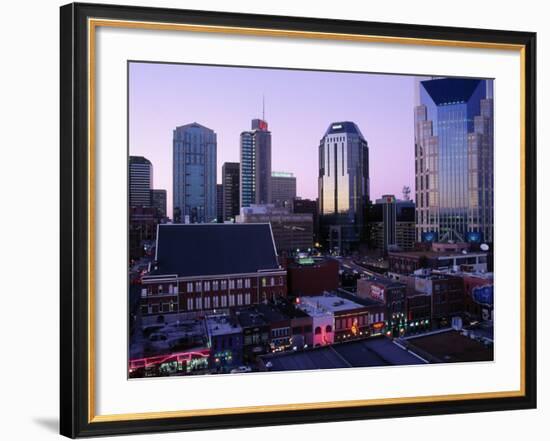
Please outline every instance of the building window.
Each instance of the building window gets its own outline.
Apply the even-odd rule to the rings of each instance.
[[[141,296],[144,297],[148,296],[147,295],[147,288],[142,288],[141,292]]]
[[[204,291],[210,291],[210,281],[205,281],[204,284]]]
[[[216,280],[212,282],[212,288],[215,292],[216,291],[219,289],[219,282]]]
[[[332,327],[331,325],[327,325],[326,328],[326,333],[332,333]]]
[[[193,300],[192,298],[188,298],[187,303],[187,310],[189,311],[193,310]]]
[[[221,307],[225,308],[226,306],[227,308],[227,297],[228,296],[225,295],[221,296]]]
[[[251,297],[250,293],[246,293],[245,296],[245,304],[249,305],[251,302]]]
[[[242,279],[238,279],[237,282],[237,288],[240,289],[243,287]]]
[[[235,289],[235,280],[231,279],[230,281],[229,279],[229,289]]]
[[[237,305],[240,306],[244,303],[243,302],[242,294],[238,294],[237,297]]]
[[[221,283],[221,288],[222,290],[226,290],[227,288],[227,280],[222,280]]]
[[[202,289],[202,284],[199,280],[199,282],[196,282],[195,287],[197,292],[200,292]]]
[[[245,288],[250,288],[251,286],[251,282],[249,278],[248,278],[246,279],[245,280]]]
[[[229,306],[235,306],[235,296],[234,294],[230,294],[229,297]]]
[[[322,332],[321,327],[317,326],[315,329],[315,335],[320,335]]]
[[[208,296],[204,298],[204,308],[206,309],[210,309],[210,297]]]
[[[188,282],[187,285],[187,291],[188,293],[192,293],[193,291],[193,284],[192,282]]]
[[[197,310],[201,310],[202,308],[202,299],[201,297],[197,297],[195,300],[195,305]]]

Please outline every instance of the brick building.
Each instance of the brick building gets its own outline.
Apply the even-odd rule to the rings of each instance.
[[[155,259],[150,272],[142,277],[141,294],[141,315],[150,315],[176,313],[199,313],[212,310],[227,310],[234,307],[257,304],[287,296],[286,271],[279,265],[269,224],[160,224],[158,230]]]

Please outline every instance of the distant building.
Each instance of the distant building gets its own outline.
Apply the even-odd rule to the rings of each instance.
[[[397,200],[394,195],[385,195],[369,208],[368,222],[373,246],[385,252],[392,249],[408,250],[413,249],[416,241],[415,228],[415,207],[414,202],[410,201]]]
[[[156,239],[157,224],[158,226],[160,220],[157,209],[150,207],[131,207],[129,211],[129,230],[128,234],[129,244],[129,258],[132,260],[137,260],[145,255],[144,242],[153,241]]]
[[[236,319],[243,332],[243,361],[250,364],[255,362],[258,356],[270,352],[270,337],[271,327],[269,321],[258,310],[256,306],[238,308],[235,312]]]
[[[217,184],[216,187],[216,200],[217,204],[216,219],[218,223],[222,223],[223,221],[223,185],[221,184]]]
[[[153,166],[149,160],[140,156],[130,156],[129,161],[129,207],[151,207],[151,191],[153,183]]]
[[[223,204],[223,221],[234,221],[240,212],[240,164],[233,162],[227,162],[222,165]]]
[[[286,297],[286,271],[279,266],[269,224],[256,225],[240,224],[159,224],[156,245],[156,260],[152,266],[151,272],[142,277],[142,294],[141,311],[142,315],[154,315],[174,312],[191,313],[214,310],[229,310],[235,307],[249,305]]]
[[[197,123],[192,123],[175,128],[173,132],[173,219],[174,223],[197,223],[210,222],[216,219],[217,211],[216,175],[217,159],[217,139],[214,131]]]
[[[336,291],[339,287],[339,265],[338,261],[331,259],[307,257],[301,258],[299,257],[289,262],[287,266],[288,280],[288,291],[289,295],[300,297],[302,296],[321,295],[325,292]]]
[[[403,252],[391,251],[388,253],[389,267],[389,272],[407,275],[421,269],[437,269],[439,270],[452,269],[460,270],[462,268],[471,271],[487,272],[487,253],[480,251],[442,251],[424,250],[422,251],[407,251]]]
[[[419,93],[418,104],[415,108],[415,162],[416,184],[416,240],[421,241],[425,233],[435,233],[440,241],[454,240],[465,241],[467,232],[479,232],[488,243],[493,241],[493,113],[492,80],[484,80],[457,78],[442,78],[418,82]]]
[[[261,119],[253,119],[250,131],[242,132],[240,136],[240,201],[241,207],[248,207],[253,204],[266,204],[271,203],[271,132],[269,131],[267,122]]]
[[[296,196],[296,177],[294,177],[292,173],[284,172],[277,172],[273,171],[271,177],[271,202],[276,206],[290,208],[293,200]]]
[[[299,214],[291,213],[289,209],[275,207],[271,204],[267,205],[253,205],[241,208],[241,214],[237,217],[237,222],[242,223],[269,223],[273,232],[273,236],[278,253],[288,253],[311,249],[313,246],[313,220],[311,214]]]
[[[319,225],[318,204],[318,200],[304,199],[297,197],[293,199],[292,204],[291,211],[296,214],[301,214],[308,213],[312,215],[313,222],[314,244],[317,248],[319,240]]]
[[[319,211],[321,227],[321,240],[332,249],[336,248],[340,251],[347,251],[358,248],[359,243],[364,239],[367,205],[369,198],[369,151],[367,142],[356,124],[352,122],[338,122],[330,124],[319,144]]]
[[[151,192],[151,206],[158,211],[159,217],[163,218],[167,218],[167,194],[166,190],[160,189],[152,189]]]

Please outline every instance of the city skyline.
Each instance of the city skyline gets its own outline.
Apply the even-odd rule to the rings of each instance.
[[[400,196],[402,187],[406,185],[414,189],[414,148],[414,120],[410,114],[414,104],[414,76],[329,72],[145,63],[130,63],[129,104],[129,154],[146,156],[154,165],[154,188],[167,189],[168,213],[172,213],[172,134],[174,127],[196,122],[213,130],[217,135],[217,183],[221,183],[221,168],[224,162],[239,162],[239,141],[241,132],[249,130],[251,120],[262,116],[262,102],[265,95],[265,118],[272,133],[272,169],[294,173],[297,181],[297,195],[304,198],[317,199],[318,168],[316,159],[318,146],[328,124],[334,121],[350,120],[356,123],[368,141],[371,151],[371,199],[390,193]]]

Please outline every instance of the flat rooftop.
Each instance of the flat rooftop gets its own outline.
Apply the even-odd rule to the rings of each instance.
[[[432,258],[453,258],[483,256],[487,256],[486,252],[477,251],[471,252],[463,253],[459,251],[454,252],[426,250],[427,251],[392,251],[388,252],[388,256],[393,257],[393,256],[398,257],[400,256],[405,257],[419,258],[423,257]]]
[[[341,368],[386,366],[397,365],[412,365],[423,364],[424,362],[394,343],[388,338],[382,336],[374,338],[353,341],[320,347],[303,351],[270,354],[260,357],[264,366],[268,361],[272,365],[266,370],[273,371],[282,371]]]
[[[484,361],[493,361],[494,357],[493,352],[493,348],[491,345],[487,346],[482,342],[463,335],[459,332],[454,330],[448,330],[450,331],[406,339],[406,343],[409,349],[425,359],[427,355],[434,362],[461,362]]]
[[[333,313],[355,309],[363,308],[365,306],[351,300],[348,298],[341,297],[335,294],[328,294],[330,295],[314,296],[304,296],[300,298],[302,302],[300,306],[304,305],[309,305],[321,310]]]
[[[208,333],[211,336],[225,335],[238,333],[242,332],[242,328],[238,324],[236,320],[227,315],[212,315],[205,318],[205,322]]]

